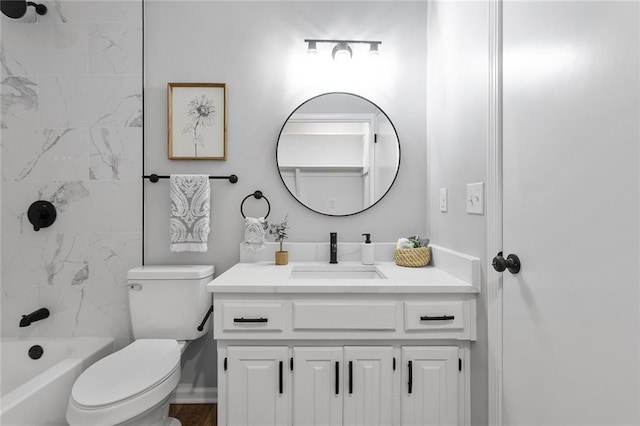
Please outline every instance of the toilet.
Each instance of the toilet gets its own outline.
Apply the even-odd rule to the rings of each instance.
[[[182,265],[178,266],[154,265],[134,268],[128,271],[127,280],[132,329],[135,340],[124,348],[98,361],[83,372],[73,386],[67,409],[67,420],[70,425],[110,425],[180,426],[180,421],[168,417],[170,396],[177,386],[181,375],[181,353],[191,341],[206,335],[212,322],[209,318],[202,330],[197,330],[207,314],[212,303],[211,293],[207,292],[206,285],[213,279],[214,267],[210,265]]]

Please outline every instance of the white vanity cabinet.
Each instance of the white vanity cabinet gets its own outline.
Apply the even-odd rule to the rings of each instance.
[[[218,420],[220,425],[429,425],[449,426],[469,424],[469,344],[475,337],[475,294],[384,294],[372,295],[226,294],[214,296],[214,336],[218,344]],[[324,306],[329,317],[320,315]]]
[[[293,424],[308,424],[341,425],[343,414],[343,374],[342,370],[344,362],[343,351],[342,347],[294,347],[293,352],[293,367],[295,371],[293,379],[293,393],[295,397],[292,403]]]
[[[393,346],[379,347],[361,346],[363,347],[293,347],[293,425],[393,425]]]
[[[403,365],[402,370],[402,380],[403,386],[401,402],[402,412],[401,411],[402,424],[406,426],[417,425],[458,425],[458,378],[461,360],[458,356],[458,347],[432,346],[434,347],[402,347],[402,354]]]
[[[391,425],[398,426],[421,425],[456,426],[470,425],[470,344],[476,337],[476,286],[429,270],[402,273],[438,278],[437,283],[395,279],[392,267],[380,268],[388,280],[360,281],[359,286],[312,280],[269,281],[269,266],[241,265],[237,269],[254,272],[254,280],[244,278],[238,270],[215,280],[208,287],[214,294],[214,335],[218,350],[218,424],[222,426],[291,425],[302,426],[325,425]],[[275,267],[273,274],[286,274],[286,267]],[[255,274],[260,269],[262,276]]]
[[[344,348],[344,368],[343,372],[344,382],[343,392],[344,396],[344,403],[343,416],[345,425],[386,425],[393,424],[393,380],[394,376],[393,363],[393,347],[385,347],[352,346]]]
[[[225,406],[227,419],[226,424],[233,425],[284,425],[289,424],[290,398],[290,385],[284,383],[285,377],[284,370],[289,358],[289,351],[287,347],[251,347],[240,346],[228,348],[225,362],[228,375],[227,385],[224,390],[225,398],[228,402]],[[285,384],[287,389],[285,393]]]

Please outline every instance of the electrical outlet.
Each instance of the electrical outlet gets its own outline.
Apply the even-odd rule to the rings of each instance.
[[[483,215],[484,213],[483,181],[477,183],[467,184],[467,194],[466,199],[467,213],[474,214]]]
[[[440,201],[439,199],[440,212],[447,212],[448,210],[448,189],[446,188],[441,188],[440,191]]]

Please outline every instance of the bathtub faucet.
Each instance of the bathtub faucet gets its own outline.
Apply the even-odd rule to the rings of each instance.
[[[19,327],[26,327],[30,325],[34,322],[48,318],[50,314],[49,310],[46,308],[41,308],[31,313],[26,315],[22,315],[22,319],[20,320]]]

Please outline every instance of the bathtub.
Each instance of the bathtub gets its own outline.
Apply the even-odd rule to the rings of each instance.
[[[114,348],[113,339],[100,337],[79,337],[77,338],[31,338],[25,339],[3,338],[0,342],[0,383],[1,387],[0,408],[0,425],[5,426],[23,425],[25,426],[66,425],[66,410],[69,396],[76,378],[90,365],[112,352]],[[30,359],[29,349],[38,344],[43,350],[40,359]],[[40,352],[37,348],[32,351],[36,355]]]

